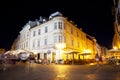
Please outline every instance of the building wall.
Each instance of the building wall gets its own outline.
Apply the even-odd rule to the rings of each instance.
[[[120,0],[113,0],[114,2],[114,9],[113,7],[115,17],[114,26],[114,33],[112,45],[112,48],[117,47],[115,48],[120,49],[120,16],[119,18],[120,14],[120,6],[119,8],[120,4]]]
[[[72,60],[73,55],[71,54],[70,53],[68,57],[67,55],[67,53],[69,53],[73,51],[79,52],[79,54],[75,54],[74,53],[74,58],[77,60],[80,53],[81,55],[85,50],[90,49],[91,52],[93,52],[93,43],[92,41],[87,39],[86,35],[87,35],[86,33],[82,31],[83,30],[76,27],[73,22],[68,21],[67,19],[62,16],[57,16],[52,18],[51,19],[33,27],[32,27],[28,22],[20,32],[19,39],[17,40],[15,45],[18,47],[15,49],[22,49],[35,53],[37,55],[39,52],[40,54],[40,58],[44,59],[45,58],[52,60],[50,61],[55,60],[64,59],[64,61],[67,57],[71,58]],[[65,46],[61,45],[59,44],[65,44]],[[63,48],[64,46],[64,50]]]
[[[87,43],[86,47],[87,45],[86,50],[88,50],[88,53],[92,54],[90,55],[85,56],[90,59],[93,59],[95,54],[94,47],[94,42],[91,40],[87,38],[86,45]]]
[[[30,43],[29,39],[30,41],[30,30],[29,32],[30,27],[27,23],[20,32],[19,38],[20,36],[18,43],[19,47],[17,48],[22,49],[29,50]]]
[[[66,19],[64,22],[65,22],[65,33],[64,34],[66,38],[66,47],[69,48],[81,51],[82,50],[84,50],[82,49],[86,47],[86,35],[83,31],[79,29],[74,25],[70,22],[69,23]],[[83,46],[84,46],[85,47],[83,47]]]

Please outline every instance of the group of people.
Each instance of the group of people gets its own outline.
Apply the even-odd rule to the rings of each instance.
[[[2,69],[4,71],[8,70],[11,64],[12,64],[12,60],[9,59],[8,56],[3,56],[1,64],[2,66],[1,70]]]
[[[97,64],[100,64],[103,60],[102,61],[102,56],[97,53],[95,56],[95,60]]]

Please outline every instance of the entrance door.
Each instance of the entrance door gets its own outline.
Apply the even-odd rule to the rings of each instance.
[[[37,58],[39,61],[40,57],[40,53],[37,54]]]
[[[52,62],[56,61],[55,60],[55,54],[56,53],[52,52]]]
[[[47,59],[47,53],[44,53],[44,59]]]

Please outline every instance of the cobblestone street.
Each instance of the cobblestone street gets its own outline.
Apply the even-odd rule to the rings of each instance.
[[[4,71],[0,71],[0,80],[120,80],[120,66],[103,65],[98,65],[100,66],[94,65],[57,65],[53,64],[47,65],[35,64],[31,65],[27,64],[19,64],[11,66],[9,70]]]

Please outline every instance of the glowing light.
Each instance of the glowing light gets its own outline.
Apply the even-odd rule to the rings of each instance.
[[[60,66],[56,66],[57,74],[56,78],[61,78],[61,79],[66,77],[66,72],[68,72],[68,67],[63,65],[58,65]]]
[[[61,49],[65,48],[66,46],[66,44],[64,43],[57,43],[55,46],[56,48]]]
[[[88,65],[95,65],[95,63],[91,63]]]
[[[115,46],[112,48],[116,50],[118,48]]]
[[[84,50],[84,53],[91,53],[91,50]]]
[[[66,46],[66,44],[64,43],[58,43],[54,46],[57,48],[59,55],[56,55],[58,59],[62,59],[62,51],[63,53],[62,48],[63,50]]]

